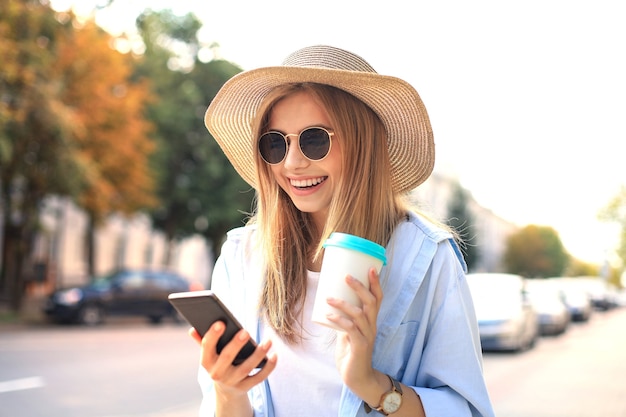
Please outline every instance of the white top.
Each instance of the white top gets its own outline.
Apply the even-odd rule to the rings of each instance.
[[[304,342],[293,345],[287,345],[284,340],[277,336],[273,329],[269,326],[262,326],[261,331],[262,335],[261,340],[269,338],[273,341],[272,351],[277,353],[278,360],[276,368],[270,375],[268,379],[276,417],[310,416],[323,417],[337,417],[342,387],[342,382],[334,362],[334,354],[336,335],[336,331],[311,321],[312,311],[320,273],[309,271],[307,291],[303,314],[303,323],[305,338]]]

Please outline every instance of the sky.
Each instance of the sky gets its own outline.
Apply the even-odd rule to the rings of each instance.
[[[115,0],[112,6],[96,15],[97,22],[115,35],[132,29],[135,17],[146,7],[171,9],[177,13],[194,12],[205,24],[200,36],[208,44],[218,42],[220,57],[247,69],[280,64],[287,55],[303,46],[326,44],[344,48],[365,58],[379,73],[403,78],[416,88],[429,111],[437,148],[435,170],[458,179],[480,204],[519,226],[533,224],[554,227],[568,252],[581,260],[599,264],[610,258],[619,238],[618,226],[598,221],[597,214],[626,184],[626,28],[621,0],[536,0],[514,1],[492,0],[415,0],[411,1],[321,0],[314,2],[279,0],[248,0],[205,2],[194,0]],[[74,3],[86,10],[97,0],[53,0],[52,5],[60,10]]]

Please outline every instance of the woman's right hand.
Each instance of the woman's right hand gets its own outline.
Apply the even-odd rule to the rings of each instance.
[[[271,341],[267,340],[259,344],[251,356],[239,365],[232,365],[233,361],[239,352],[250,338],[249,332],[241,329],[230,342],[225,345],[220,354],[217,353],[217,344],[225,329],[224,323],[218,321],[211,326],[203,338],[192,327],[189,331],[190,335],[201,345],[201,364],[206,370],[214,382],[218,401],[221,399],[229,401],[235,401],[240,398],[247,400],[247,392],[254,386],[266,379],[276,366],[277,359],[275,354],[269,355],[269,351],[271,347]],[[256,366],[267,356],[266,364],[256,372]]]

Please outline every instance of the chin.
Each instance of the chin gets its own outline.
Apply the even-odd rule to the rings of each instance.
[[[304,202],[291,199],[298,210],[304,213],[308,213],[313,214],[321,212],[327,212],[329,206],[327,203],[326,205],[320,204],[320,200],[309,202]]]

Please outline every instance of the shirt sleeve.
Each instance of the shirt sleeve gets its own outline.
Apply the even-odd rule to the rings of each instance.
[[[220,255],[215,264],[212,276],[211,288],[226,305],[240,318],[242,313],[242,307],[238,301],[246,299],[246,294],[241,291],[247,291],[249,286],[245,285],[244,274],[248,260],[245,253],[245,247],[247,243],[246,236],[249,236],[249,231],[244,228],[237,228],[228,233],[227,240],[223,245]],[[198,371],[198,381],[202,394],[202,400],[199,413],[199,417],[213,417],[215,413],[215,399],[214,384],[205,368],[200,367]],[[265,417],[267,413],[264,398],[266,394],[261,383],[248,393],[251,402],[255,417]]]
[[[427,417],[445,416],[493,417],[494,413],[491,404],[482,371],[482,354],[476,318],[470,292],[466,282],[464,268],[459,262],[455,262],[454,242],[444,241],[438,243],[437,250],[420,289],[427,308],[423,312],[420,326],[423,330],[424,339],[418,338],[419,344],[414,345],[408,363],[404,378],[408,383],[413,379],[413,388],[421,398]]]
[[[413,389],[420,397],[427,417],[494,417],[493,411],[482,372],[482,354],[477,323],[472,300],[465,278],[466,268],[457,246],[449,232],[421,219],[417,216],[410,216],[408,221],[399,226],[387,246],[388,263],[381,271],[380,277],[384,295],[377,321],[377,334],[372,363],[374,368],[395,378]],[[340,403],[340,416],[351,417],[367,417],[362,400],[345,388]]]

